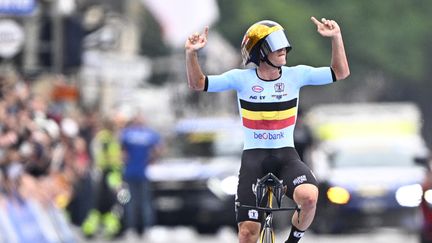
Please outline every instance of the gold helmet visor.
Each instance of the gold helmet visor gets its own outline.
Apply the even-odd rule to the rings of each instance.
[[[246,48],[245,48],[249,53],[253,47],[262,39],[272,33],[278,30],[283,30],[283,28],[282,27],[277,25],[275,26],[270,27],[262,24],[258,24],[251,26],[247,32],[247,35],[245,40],[243,41],[246,41]]]

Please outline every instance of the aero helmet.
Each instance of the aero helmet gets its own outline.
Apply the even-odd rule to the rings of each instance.
[[[291,50],[291,46],[284,32],[283,27],[279,24],[273,21],[267,20],[262,20],[252,25],[246,32],[243,38],[241,45],[241,49],[242,57],[244,65],[252,62],[259,66],[259,60],[266,60],[268,54],[282,48],[286,48],[287,52]]]

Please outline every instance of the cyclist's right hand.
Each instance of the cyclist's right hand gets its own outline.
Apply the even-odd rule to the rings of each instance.
[[[209,28],[210,27],[206,26],[203,33],[201,33],[201,34],[197,32],[189,36],[186,41],[185,46],[186,51],[196,51],[202,48],[206,45],[207,41],[208,34]]]

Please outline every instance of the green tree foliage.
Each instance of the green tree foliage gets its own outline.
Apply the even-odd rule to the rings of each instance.
[[[163,40],[161,27],[154,17],[149,11],[145,10],[140,20],[140,26],[142,27],[141,34],[141,54],[151,57],[163,56],[167,55],[171,53],[171,49],[167,46]]]
[[[315,27],[310,20],[310,16],[323,17],[334,19],[341,25],[345,41],[350,63],[359,74],[353,73],[353,79],[360,79],[363,74],[372,70],[382,71],[390,78],[402,81],[421,82],[426,79],[431,60],[428,50],[430,51],[431,24],[429,15],[432,11],[432,3],[428,0],[407,1],[403,0],[364,0],[360,1],[352,0],[341,1],[333,0],[322,1],[312,0],[269,0],[265,1],[253,0],[220,0],[221,18],[217,27],[235,46],[239,47],[243,34],[252,23],[264,19],[273,19],[285,27],[288,37],[293,46],[293,55],[288,57],[289,64],[304,62],[314,65],[327,65],[330,48],[328,41],[320,37],[315,31]]]
[[[159,57],[167,56],[172,53],[171,49],[166,43],[163,39],[161,27],[153,15],[148,11],[144,11],[144,13],[141,17],[140,22],[140,26],[142,27],[141,36],[141,41],[140,46],[141,54],[151,58],[154,60]],[[148,80],[149,83],[155,85],[162,85],[169,80],[168,79],[169,75],[167,73],[153,72],[151,76]]]

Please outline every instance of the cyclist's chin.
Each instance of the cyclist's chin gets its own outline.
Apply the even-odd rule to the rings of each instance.
[[[276,57],[273,63],[274,65],[278,66],[282,66],[286,64],[286,60],[285,55],[280,55],[282,56],[278,56],[277,59]]]

